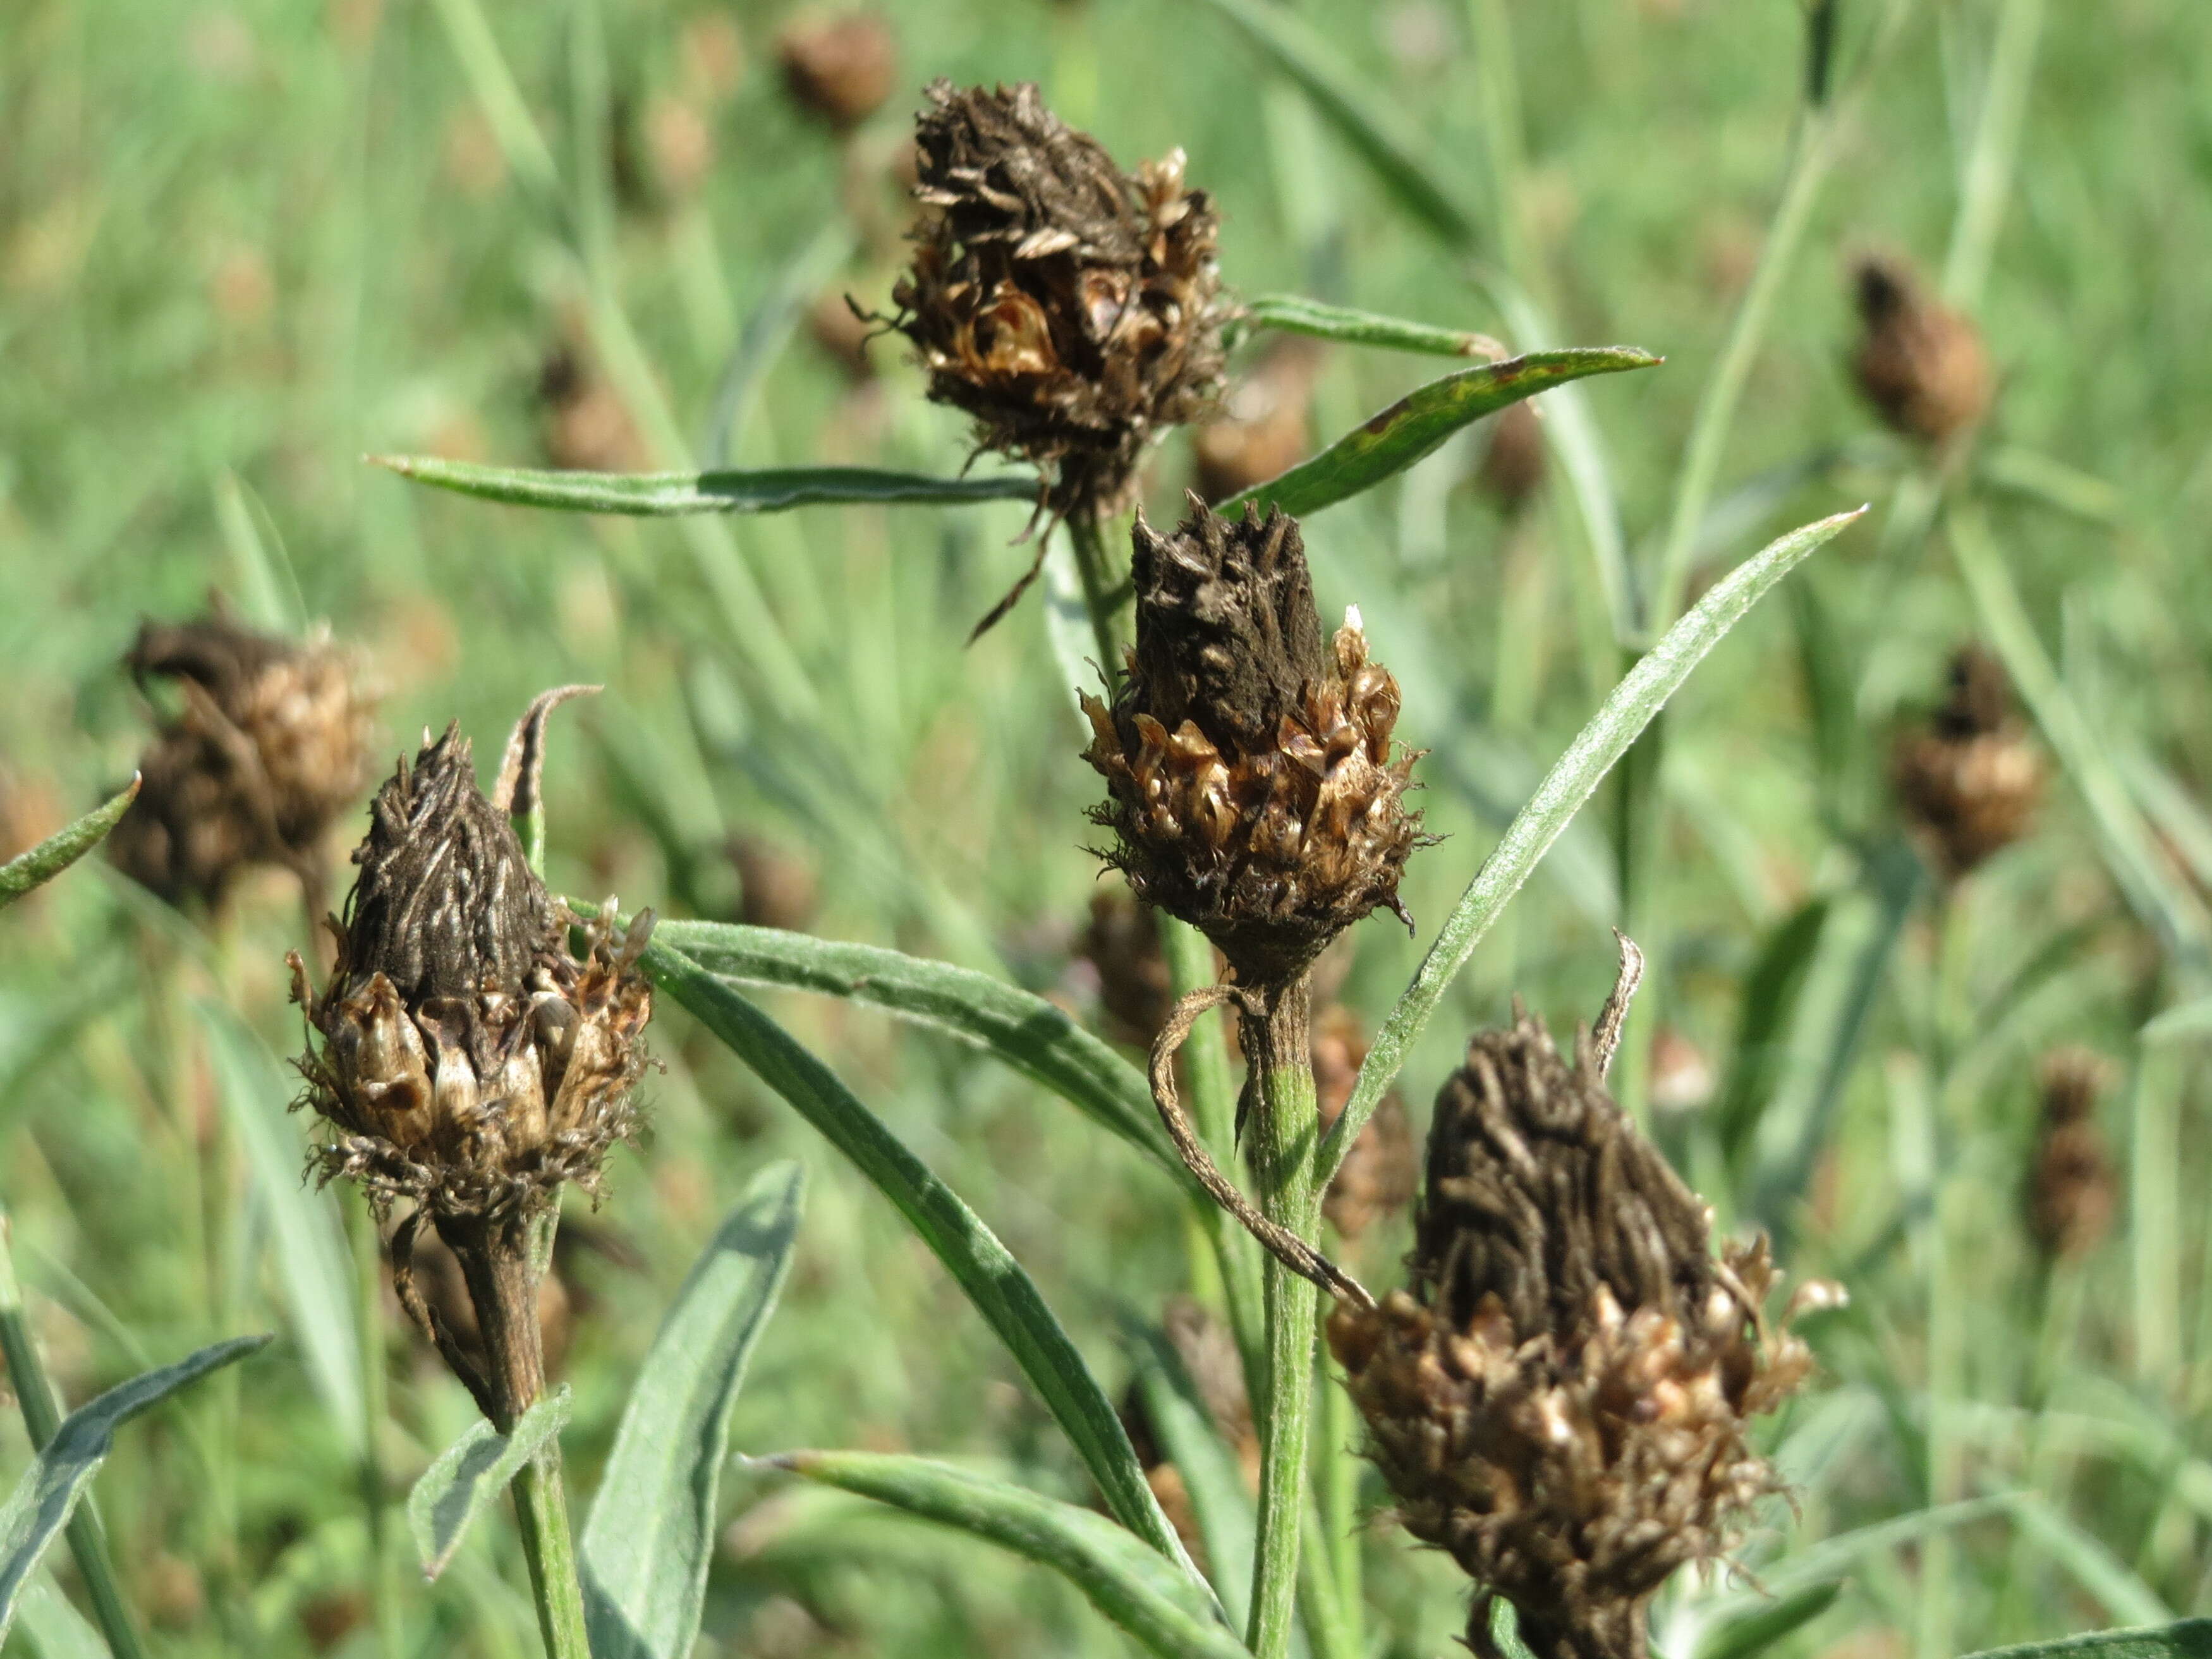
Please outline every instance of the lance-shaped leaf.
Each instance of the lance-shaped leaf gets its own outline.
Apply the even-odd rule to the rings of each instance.
[[[0,866],[0,910],[55,877],[102,842],[129,808],[139,791],[142,781],[136,774],[129,785],[111,799],[23,854]]]
[[[1539,351],[1455,373],[1420,386],[1319,453],[1277,477],[1230,497],[1217,510],[1231,517],[1249,503],[1277,507],[1293,515],[1308,514],[1368,490],[1416,464],[1470,422],[1554,386],[1591,376],[1656,366],[1663,360],[1637,347],[1607,347]]]
[[[258,1334],[211,1345],[173,1364],[147,1373],[105,1392],[64,1419],[53,1438],[35,1457],[0,1511],[0,1642],[4,1642],[17,1599],[49,1546],[65,1527],[92,1480],[112,1449],[115,1430],[198,1379],[260,1348],[270,1339]]]
[[[426,1579],[436,1579],[451,1562],[471,1525],[508,1486],[525,1465],[556,1437],[570,1415],[570,1390],[564,1385],[529,1407],[509,1434],[501,1435],[489,1421],[480,1418],[434,1462],[411,1490],[407,1506],[409,1522]]]
[[[1735,1617],[1717,1620],[1701,1637],[1694,1650],[1694,1659],[1753,1659],[1826,1611],[1837,1599],[1842,1589],[1841,1582],[1829,1582],[1784,1597],[1765,1601]]]
[[[2111,1631],[2051,1641],[2027,1644],[1970,1655],[1970,1659],[2212,1659],[2212,1619],[2191,1619],[2158,1627]]]
[[[1210,1597],[1121,1527],[1093,1512],[945,1464],[914,1457],[852,1452],[800,1451],[757,1461],[863,1496],[926,1519],[969,1533],[1062,1572],[1108,1617],[1161,1659],[1249,1659],[1244,1646],[1217,1620]]]
[[[1035,501],[1039,486],[1033,477],[1005,474],[980,478],[947,478],[867,468],[842,467],[623,474],[499,467],[428,456],[371,457],[373,462],[420,483],[491,501],[562,511],[643,516],[671,516],[708,513],[766,513],[816,505],[958,504],[1004,500]]]
[[[1452,330],[1329,304],[1295,295],[1261,295],[1246,303],[1241,320],[1246,326],[1299,334],[1340,343],[1431,355],[1502,360],[1511,354],[1495,339],[1483,333]]]
[[[759,1172],[691,1269],[640,1370],[580,1543],[590,1648],[596,1659],[688,1659],[697,1636],[716,1531],[719,1480],[727,1454],[731,1416],[750,1356],[787,1276],[804,1197],[803,1166],[784,1162]]]
[[[669,944],[656,938],[641,960],[645,971],[842,1152],[889,1198],[948,1269],[1021,1367],[1080,1455],[1114,1515],[1146,1543],[1202,1583],[1158,1505],[1114,1407],[1026,1272],[981,1218],[877,1118],[818,1058],[738,991]]]

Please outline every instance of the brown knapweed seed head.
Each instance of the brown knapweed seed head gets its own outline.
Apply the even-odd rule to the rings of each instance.
[[[1535,404],[1525,399],[1510,404],[1496,416],[1475,477],[1479,487],[1508,518],[1517,515],[1528,506],[1543,483],[1547,464],[1546,440]]]
[[[1112,792],[1093,817],[1118,835],[1109,854],[1140,898],[1205,931],[1247,986],[1285,983],[1304,969],[1332,937],[1380,905],[1395,910],[1401,867],[1422,836],[1403,799],[1414,756],[1391,742],[1401,700],[1395,680],[1370,657],[1356,611],[1325,641],[1296,521],[1279,511],[1231,522],[1192,498],[1192,516],[1165,537],[1139,519],[1133,530],[1137,645],[1112,706],[1085,696],[1095,739],[1085,755]]]
[[[124,662],[136,678],[172,680],[183,696],[182,712],[161,728],[141,762],[142,792],[109,841],[109,855],[122,871],[173,903],[191,896],[214,903],[241,868],[273,863],[315,878],[325,835],[338,815],[355,805],[366,785],[374,706],[355,654],[332,643],[325,629],[294,641],[240,627],[219,603],[204,618],[183,623],[144,623]]]
[[[2118,1180],[2095,1112],[2108,1083],[2109,1069],[2103,1059],[2087,1049],[2068,1047],[2046,1054],[2040,1067],[2041,1111],[2026,1193],[2028,1231],[2039,1252],[2047,1259],[2081,1256],[2094,1249],[2108,1231],[2118,1202]]]
[[[1144,447],[1163,428],[1197,419],[1210,408],[1220,381],[1222,312],[1215,262],[1218,219],[1205,192],[1185,190],[1181,151],[1126,174],[1094,138],[1067,127],[1044,106],[1034,85],[963,90],[938,81],[917,123],[920,217],[912,266],[894,289],[897,326],[913,343],[928,375],[928,395],[972,416],[977,447],[1028,459],[1047,472],[1047,504],[1058,514],[1107,514],[1127,504]]]
[[[1899,432],[1940,446],[1975,427],[1986,413],[1993,394],[1993,375],[1981,335],[1972,321],[1928,295],[1913,271],[1899,259],[1870,255],[1857,261],[1851,275],[1863,331],[1852,365],[1861,389],[1886,423]]]
[[[884,105],[894,91],[899,74],[897,42],[886,19],[873,12],[858,12],[836,17],[804,20],[787,28],[778,41],[778,55],[786,85],[793,100],[842,132],[859,125]]]
[[[1762,1311],[1776,1276],[1764,1242],[1712,1253],[1708,1211],[1606,1096],[1586,1039],[1569,1065],[1540,1023],[1521,1015],[1510,1029],[1480,1035],[1436,1103],[1409,1291],[1395,1291],[1373,1310],[1339,1304],[1328,1335],[1370,1431],[1370,1452],[1391,1484],[1409,1531],[1450,1553],[1480,1585],[1468,1643],[1488,1656],[1488,1600],[1505,1597],[1537,1659],[1643,1659],[1648,1604],[1672,1571],[1730,1548],[1753,1504],[1779,1483],[1745,1436],[1747,1419],[1780,1403],[1811,1370],[1806,1345]],[[1791,1304],[1833,1304],[1840,1291],[1808,1285]]]
[[[1212,504],[1271,480],[1289,470],[1310,452],[1313,386],[1322,364],[1322,348],[1311,339],[1285,336],[1279,337],[1225,396],[1218,418],[1197,428],[1192,441],[1197,493]]]
[[[651,1014],[651,987],[635,965],[651,933],[650,910],[618,934],[611,900],[586,928],[586,951],[580,959],[566,948],[570,917],[531,869],[508,819],[477,788],[469,742],[453,727],[400,767],[374,799],[370,832],[354,856],[361,872],[336,934],[337,962],[325,991],[313,994],[296,952],[291,957],[295,995],[324,1042],[300,1061],[311,1103],[334,1131],[317,1155],[323,1175],[354,1178],[380,1209],[399,1196],[415,1199],[441,1222],[513,1216],[544,1204],[564,1180],[596,1191],[606,1151],[635,1128],[634,1086],[646,1060],[641,1034]]]
[[[2012,712],[2011,690],[2002,668],[1990,654],[1971,644],[1956,652],[1949,666],[1947,700],[1920,725],[1900,734],[1892,758],[1893,787],[1904,816],[1932,860],[1948,879],[1960,879],[2027,833],[2043,791],[2044,763]]]

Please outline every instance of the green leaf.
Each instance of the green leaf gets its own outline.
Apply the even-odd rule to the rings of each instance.
[[[1198,1578],[1152,1492],[1116,1413],[1027,1273],[981,1220],[861,1103],[823,1063],[747,999],[665,941],[656,938],[641,959],[643,969],[856,1165],[889,1198],[949,1270],[1024,1371],[1081,1456],[1114,1515],[1150,1546]]]
[[[844,467],[624,474],[497,467],[428,456],[385,456],[369,459],[414,481],[490,501],[564,511],[646,516],[669,516],[707,513],[764,513],[821,504],[963,503],[1006,500],[1035,501],[1039,487],[1034,477],[1001,474],[980,479],[945,478],[865,468]]]
[[[1342,343],[1431,355],[1501,359],[1510,355],[1496,340],[1483,333],[1451,330],[1326,303],[1296,295],[1261,295],[1246,303],[1242,319],[1249,326],[1299,334]]]
[[[410,1493],[407,1507],[409,1522],[426,1579],[435,1580],[450,1564],[470,1526],[507,1488],[524,1467],[556,1437],[570,1416],[570,1389],[564,1384],[531,1407],[517,1422],[512,1434],[501,1435],[489,1420],[479,1418],[424,1472]]]
[[[2106,1544],[2081,1528],[2033,1492],[2012,1494],[2013,1516],[2021,1532],[2066,1571],[2115,1618],[2137,1626],[2160,1626],[2172,1620],[2173,1612],[2158,1595]]]
[[[988,1540],[1065,1574],[1106,1616],[1162,1659],[1249,1659],[1244,1646],[1218,1621],[1211,1599],[1122,1528],[1089,1510],[944,1464],[914,1457],[851,1452],[799,1451],[757,1462],[866,1497]]]
[[[1158,1331],[1146,1330],[1135,1352],[1135,1381],[1148,1422],[1162,1451],[1182,1474],[1214,1584],[1234,1629],[1244,1629],[1248,1622],[1257,1527],[1255,1504],[1235,1453],[1222,1439],[1178,1356]]]
[[[870,945],[830,941],[786,931],[711,922],[671,921],[659,923],[654,936],[720,978],[748,985],[805,990],[864,1003],[990,1053],[1058,1095],[1182,1180],[1188,1175],[1165,1135],[1146,1081],[1135,1066],[1053,1004],[984,974]]]
[[[1448,988],[1485,933],[1610,769],[1711,649],[1794,565],[1864,514],[1864,507],[1814,522],[1774,542],[1721,580],[1632,669],[1553,769],[1479,871],[1379,1031],[1359,1074],[1352,1096],[1321,1148],[1323,1179],[1339,1165]]]
[[[1393,106],[1342,70],[1340,51],[1288,8],[1256,0],[1206,0],[1208,3],[1235,24],[1274,66],[1304,91],[1318,112],[1369,165],[1399,202],[1431,232],[1455,250],[1470,251],[1478,241],[1474,221],[1452,191],[1420,157],[1426,146],[1420,134],[1399,118]]]
[[[1969,1659],[2212,1659],[2212,1620],[2191,1619],[2156,1628],[2110,1631],[2045,1642],[2026,1644],[1972,1655]]]
[[[0,910],[58,875],[104,840],[134,801],[142,782],[136,774],[129,786],[98,808],[4,865],[0,865]]]
[[[1727,1079],[1714,1108],[1713,1122],[1723,1154],[1732,1170],[1740,1169],[1762,1113],[1772,1097],[1786,1048],[1789,1029],[1831,905],[1826,896],[1813,897],[1773,928],[1743,975],[1739,1015]]]
[[[270,1339],[257,1335],[230,1340],[205,1347],[175,1363],[143,1375],[102,1394],[64,1419],[52,1440],[40,1452],[0,1510],[0,1641],[4,1641],[19,1595],[33,1574],[46,1550],[63,1530],[96,1473],[112,1449],[114,1431],[198,1379],[264,1346]]]
[[[357,1456],[364,1446],[361,1335],[355,1321],[356,1282],[334,1195],[305,1182],[301,1138],[287,1109],[297,1084],[258,1037],[223,1006],[196,999],[195,1010],[206,1033],[220,1097],[270,1218],[280,1285],[312,1384],[329,1415],[333,1431]]]
[[[1273,479],[1230,497],[1217,510],[1231,516],[1249,503],[1277,507],[1293,515],[1306,515],[1368,490],[1423,459],[1466,424],[1554,386],[1589,376],[1657,366],[1662,360],[1636,347],[1609,347],[1531,352],[1510,360],[1459,371],[1419,387],[1321,453]]]
[[[757,1174],[687,1276],[639,1372],[580,1544],[589,1644],[596,1659],[687,1659],[696,1641],[716,1534],[718,1482],[726,1459],[731,1416],[752,1351],[787,1277],[804,1197],[805,1170],[782,1162]]]
[[[1842,1591],[1841,1582],[1830,1582],[1763,1603],[1740,1616],[1717,1621],[1705,1632],[1694,1651],[1693,1659],[1751,1659],[1828,1610]]]
[[[50,1576],[42,1572],[18,1597],[17,1608],[21,1622],[21,1632],[39,1659],[111,1659],[111,1650],[97,1631],[52,1583]]]

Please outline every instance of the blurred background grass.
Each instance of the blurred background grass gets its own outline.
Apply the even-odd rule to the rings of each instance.
[[[471,0],[19,0],[0,11],[0,856],[41,836],[129,775],[148,708],[117,662],[141,617],[193,613],[213,587],[267,626],[313,618],[366,648],[384,691],[385,750],[457,718],[481,749],[536,690],[577,678],[607,693],[557,724],[549,780],[554,884],[732,918],[781,898],[783,920],[994,969],[1091,1012],[1096,981],[1071,959],[1097,880],[1081,811],[1099,793],[1035,598],[970,649],[968,629],[1026,566],[1020,507],[803,513],[681,524],[564,519],[435,496],[362,465],[364,452],[419,451],[521,464],[761,465],[810,459],[951,471],[965,458],[951,413],[927,407],[894,341],[855,372],[810,313],[844,291],[884,306],[905,206],[896,176],[914,97],[927,79],[1036,80],[1127,162],[1180,145],[1224,212],[1222,271],[1244,294],[1288,291],[1507,335],[1462,264],[1410,223],[1243,39],[1206,5],[933,1],[890,5],[900,90],[849,136],[836,137],[786,91],[781,31],[807,18],[776,7],[591,1],[476,11]],[[1791,1639],[1791,1651],[1879,1656],[2212,1609],[2212,1232],[2201,1068],[2191,1041],[2148,1048],[2149,1016],[2204,992],[2109,875],[2075,778],[2055,779],[2035,836],[1972,878],[1938,950],[1879,788],[1899,708],[1933,700],[1975,610],[1939,538],[1879,559],[1871,525],[1795,576],[1692,680],[1669,714],[1657,1127],[1726,1223],[1774,1226],[1787,1266],[1845,1279],[1857,1301],[1814,1329],[1830,1385],[1780,1426],[1803,1506],[1754,1542],[1780,1573],[1826,1538],[1937,1500],[2033,1490],[2033,1523],[2001,1506],[1966,1521],[1948,1555],[1908,1535],[1852,1555],[1837,1606]],[[36,1323],[71,1403],[137,1366],[235,1328],[295,1339],[191,1404],[140,1426],[100,1485],[133,1602],[173,1653],[375,1651],[350,1440],[305,1363],[311,1316],[287,1292],[193,998],[242,1012],[282,1054],[297,1047],[281,956],[303,939],[286,879],[256,880],[218,918],[179,922],[103,865],[9,916],[0,952],[0,1181]],[[2193,895],[2212,876],[2212,15],[2185,0],[2051,7],[1982,319],[2002,383],[1979,455],[1996,546],[2093,736]],[[1802,95],[1802,9],[1790,0],[1310,7],[1338,58],[1425,136],[1427,162],[1496,224],[1475,41],[1486,14],[1510,14],[1527,169],[1511,179],[1528,254],[1569,343],[1631,342],[1666,355],[1583,397],[1603,434],[1632,544],[1662,532],[1704,380],[1756,258]],[[814,1176],[798,1270],[739,1407],[736,1444],[829,1444],[972,1455],[1082,1498],[1080,1469],[955,1289],[864,1182],[675,1013],[658,1023],[653,1130],[568,1264],[572,1469],[588,1486],[633,1369],[684,1269],[750,1170],[796,1156]],[[1356,599],[1404,691],[1431,827],[1449,839],[1415,860],[1413,912],[1437,919],[1617,672],[1593,569],[1563,483],[1504,514],[1471,481],[1488,434],[1478,428],[1395,484],[1310,526],[1325,612]],[[1920,0],[1848,129],[1724,455],[1720,489],[1742,509],[1712,569],[1796,521],[1887,499],[1910,461],[1852,397],[1844,260],[1855,250],[1942,263],[1998,7]],[[841,1005],[775,1006],[959,1190],[1036,1275],[1118,1389],[1121,1330],[1185,1285],[1184,1236],[1169,1185],[1016,1077]],[[1036,1571],[884,1519],[740,1481],[709,1607],[707,1647],[735,1655],[1121,1651],[1120,1638]],[[1556,1025],[1595,1009],[1619,907],[1603,815],[1594,808],[1480,950],[1405,1075],[1417,1122],[1466,1034],[1519,994]],[[2131,1181],[2120,1225],[2086,1260],[2040,1265],[2020,1223],[2039,1055],[2062,1041],[2108,1055],[2118,1079],[2101,1116]],[[407,1596],[406,1651],[533,1650],[512,1537],[486,1527],[434,1589]],[[1443,1650],[1459,1590],[1386,1526],[1364,1547],[1380,1639],[1406,1656]],[[468,1420],[459,1389],[392,1318],[387,1462],[403,1484]],[[1334,349],[1319,360],[1311,435],[1340,431],[1436,371],[1418,360]],[[1419,959],[1387,922],[1358,932],[1344,1000],[1371,1022]],[[542,157],[487,114],[484,89],[512,76]],[[1687,1588],[1661,1630],[1671,1652],[1695,1650],[1698,1610],[1727,1587]],[[1147,486],[1156,518],[1177,513],[1187,441],[1170,443]],[[1805,665],[1843,665],[1824,739]],[[1401,1238],[1363,1242],[1366,1273],[1387,1279]]]

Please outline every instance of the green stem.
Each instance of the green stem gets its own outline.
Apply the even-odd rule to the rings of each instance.
[[[0,1209],[0,1352],[33,1448],[40,1450],[52,1440],[60,1424],[59,1412],[29,1332],[9,1247],[9,1224],[4,1209]],[[118,1588],[100,1523],[89,1504],[80,1507],[67,1523],[65,1534],[100,1627],[116,1659],[145,1659],[145,1650]]]
[[[519,1473],[512,1488],[542,1637],[549,1659],[592,1659],[586,1639],[581,1587],[574,1549],[557,1443],[549,1442],[546,1451]]]
[[[1971,309],[1978,301],[1986,281],[2018,155],[2045,9],[2045,0],[2007,0],[1994,37],[1981,107],[1962,183],[1961,198],[1943,273],[1943,293],[1952,305]]]
[[[1097,520],[1078,514],[1066,520],[1100,658],[1100,667],[1110,686],[1116,683],[1121,663],[1121,641],[1115,621],[1117,586],[1112,576],[1113,567],[1105,549]]]
[[[1610,1083],[1616,1101],[1638,1127],[1648,1131],[1650,1039],[1660,1008],[1662,976],[1659,971],[1662,928],[1656,902],[1664,816],[1662,782],[1668,714],[1661,708],[1620,761],[1615,796],[1614,848],[1621,929],[1644,950],[1647,966],[1643,991],[1632,1006]],[[1622,672],[1634,667],[1635,653],[1629,653]]]
[[[1253,1598],[1248,1642],[1255,1659],[1285,1659],[1295,1620],[1318,1297],[1316,1286],[1270,1255],[1263,1265],[1264,1368],[1258,1407],[1261,1463]],[[1317,1239],[1319,1219],[1315,1161],[1319,1121],[1310,1055],[1309,982],[1303,975],[1296,983],[1267,991],[1261,1012],[1243,1015],[1241,1036],[1254,1086],[1255,1103],[1249,1128],[1260,1208],[1268,1218],[1307,1242]]]
[[[1321,1398],[1317,1409],[1320,1455],[1318,1504],[1323,1547],[1331,1553],[1339,1620],[1346,1633],[1346,1650],[1356,1656],[1365,1650],[1363,1626],[1364,1592],[1358,1497],[1362,1460],[1354,1443],[1360,1431],[1350,1394],[1324,1359]]]

